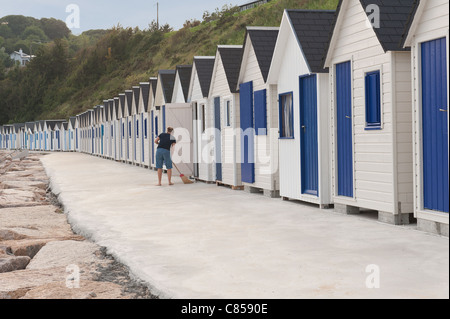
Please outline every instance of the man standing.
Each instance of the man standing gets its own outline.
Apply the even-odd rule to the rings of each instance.
[[[158,178],[159,182],[156,186],[162,186],[161,182],[162,182],[163,167],[164,163],[167,169],[168,180],[170,186],[174,185],[171,180],[172,176],[172,171],[173,165],[171,157],[171,148],[176,144],[176,140],[172,134],[174,130],[171,126],[167,128],[167,133],[163,133],[159,135],[155,142],[158,146],[156,157],[156,167],[158,170]]]

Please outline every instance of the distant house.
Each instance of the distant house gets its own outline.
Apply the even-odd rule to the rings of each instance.
[[[271,1],[272,0],[259,0],[257,1],[253,1],[240,6],[239,5],[241,13],[243,11],[245,11],[251,9],[260,5],[265,4]]]
[[[20,51],[14,51],[10,56],[11,59],[15,61],[19,62],[20,66],[23,67],[27,65],[35,56],[33,55],[29,55],[24,53],[22,49],[18,50]]]

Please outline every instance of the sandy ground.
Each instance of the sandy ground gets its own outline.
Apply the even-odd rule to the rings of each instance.
[[[51,180],[51,186],[63,204],[70,223],[78,233],[90,238],[131,269],[134,274],[150,284],[153,293],[166,298],[449,298],[449,240],[445,238],[417,231],[412,227],[397,227],[384,224],[363,216],[345,216],[330,210],[321,210],[314,206],[284,201],[201,183],[184,186],[177,177],[175,186],[156,187],[156,172],[86,155],[73,153],[54,153],[41,159]],[[369,288],[378,282],[379,288]]]
[[[9,153],[0,151],[0,223],[0,299],[118,299],[151,298],[147,285],[130,277],[129,270],[106,253],[106,249],[91,242],[80,236],[74,234],[57,200],[48,189],[49,181],[40,161],[41,155],[34,154],[22,159],[6,160],[2,156]]]

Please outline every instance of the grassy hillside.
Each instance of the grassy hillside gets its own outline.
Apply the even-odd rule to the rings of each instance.
[[[234,8],[225,8],[212,14],[205,14],[203,22],[195,21],[187,21],[182,29],[173,32],[167,25],[157,29],[153,23],[147,30],[115,28],[102,35],[95,43],[91,41],[71,36],[67,39],[57,40],[39,50],[38,57],[24,70],[13,69],[2,81],[0,74],[0,123],[31,121],[41,119],[68,118],[101,103],[105,99],[109,99],[156,74],[159,69],[170,69],[180,64],[191,64],[195,55],[214,55],[217,44],[242,44],[246,26],[279,26],[284,9],[335,9],[339,0],[273,0],[267,4],[244,12],[239,12]]]

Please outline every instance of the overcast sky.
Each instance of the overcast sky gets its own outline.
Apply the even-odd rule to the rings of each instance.
[[[44,17],[49,18],[54,18],[66,21],[71,12],[67,13],[66,9],[68,5],[73,4],[78,6],[80,13],[80,29],[75,28],[71,30],[75,34],[79,34],[84,31],[92,29],[108,29],[120,23],[124,27],[138,27],[142,29],[147,28],[149,23],[157,17],[156,3],[159,2],[160,24],[168,23],[176,29],[180,29],[185,21],[195,18],[201,20],[204,11],[213,11],[217,8],[221,8],[226,4],[240,5],[251,1],[249,0],[151,0],[12,0],[0,0],[0,17],[8,15],[21,15],[34,17],[39,19]]]

